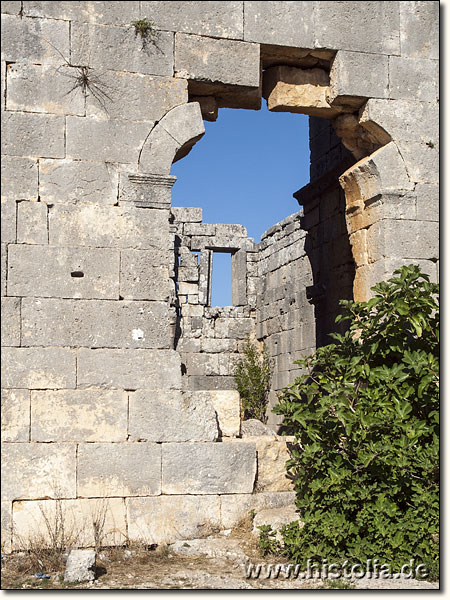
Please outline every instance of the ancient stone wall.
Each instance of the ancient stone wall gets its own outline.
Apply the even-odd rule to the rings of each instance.
[[[292,501],[291,483],[283,475],[287,441],[276,437],[240,437],[239,400],[231,389],[232,365],[247,332],[266,343],[276,363],[272,396],[296,374],[292,360],[327,339],[340,298],[368,299],[371,285],[387,277],[401,264],[416,262],[436,280],[438,260],[438,2],[79,2],[3,1],[2,8],[1,110],[2,114],[2,442],[3,463],[2,508],[5,547],[23,547],[31,535],[46,533],[44,520],[63,508],[67,527],[83,524],[83,544],[93,544],[98,521],[104,521],[102,543],[141,539],[150,544],[197,535],[213,527],[229,527],[254,507],[283,505]],[[264,96],[271,110],[306,114],[311,117],[311,183],[295,194],[304,211],[279,223],[255,244],[240,226],[203,224],[199,210],[171,208],[172,163],[183,158],[204,134],[203,120],[215,120],[221,107],[258,109]],[[209,307],[210,256],[214,250],[232,252],[235,283],[232,307]],[[156,24],[143,38],[132,23],[145,17]]]

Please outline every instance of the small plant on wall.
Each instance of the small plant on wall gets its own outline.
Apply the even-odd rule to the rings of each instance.
[[[156,25],[154,22],[145,17],[139,20],[132,22],[131,24],[135,29],[135,36],[139,35],[142,40],[142,45],[144,49],[148,42],[154,40],[157,32]]]
[[[242,357],[238,360],[234,372],[234,377],[238,391],[240,395],[242,403],[243,419],[257,419],[266,424],[267,419],[266,415],[272,370],[272,364],[265,346],[261,352],[257,343],[253,343],[247,339],[242,352]]]

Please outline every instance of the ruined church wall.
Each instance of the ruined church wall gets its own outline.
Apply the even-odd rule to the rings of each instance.
[[[370,285],[389,276],[395,267],[413,260],[436,277],[438,253],[438,2],[73,2],[3,1],[2,10],[1,110],[2,114],[2,423],[4,541],[16,544],[42,520],[41,508],[53,512],[60,497],[69,522],[89,522],[103,499],[107,499],[106,544],[141,538],[150,543],[198,535],[206,526],[229,527],[254,506],[277,505],[292,501],[292,495],[271,470],[274,454],[284,463],[286,443],[276,438],[267,446],[232,435],[222,436],[227,418],[219,401],[192,370],[199,355],[214,355],[203,334],[215,321],[213,343],[237,341],[233,326],[241,319],[269,344],[277,365],[276,386],[285,381],[284,354],[278,354],[277,335],[286,342],[285,327],[271,309],[284,310],[280,295],[285,276],[308,284],[307,300],[341,296],[339,278],[322,280],[323,268],[342,255],[333,248],[334,221],[326,218],[329,168],[296,196],[304,208],[300,233],[291,222],[266,237],[258,251],[246,248],[247,305],[238,303],[233,314],[215,314],[205,305],[200,336],[187,341],[195,318],[182,305],[196,306],[194,293],[176,287],[176,233],[171,206],[171,163],[185,156],[204,132],[202,117],[211,119],[220,107],[258,108],[268,69],[287,66],[308,83],[312,68],[321,70],[320,107],[305,106],[305,84],[294,78],[295,103],[276,101],[271,110],[290,110],[332,119],[345,115],[340,130],[347,145],[364,131],[370,137],[365,156],[355,155],[356,164],[333,175],[333,204],[338,183],[341,188],[337,210],[345,224],[354,271],[354,297],[367,297]],[[308,303],[280,316],[298,318],[323,326],[318,304]],[[130,23],[145,16],[156,23],[156,38],[144,41]],[[229,379],[234,351],[228,352],[226,369],[203,377]],[[200,352],[190,350],[182,344],[200,339]],[[298,234],[300,248],[281,247]],[[286,265],[280,257],[293,251]],[[92,544],[92,530],[84,540]]]

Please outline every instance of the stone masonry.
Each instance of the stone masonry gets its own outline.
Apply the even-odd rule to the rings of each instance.
[[[1,5],[2,221],[2,543],[5,551],[26,547],[36,536],[49,537],[45,524],[64,514],[66,531],[77,531],[79,545],[92,546],[96,537],[110,545],[139,540],[152,544],[197,537],[213,529],[233,527],[249,511],[291,505],[295,494],[284,469],[292,439],[241,433],[239,396],[234,389],[233,368],[247,336],[267,347],[274,364],[270,405],[276,403],[276,392],[293,381],[299,370],[294,362],[328,340],[341,299],[369,299],[371,285],[390,276],[396,267],[413,262],[438,279],[439,2],[377,2],[79,2],[3,1]],[[171,207],[172,163],[185,157],[205,133],[204,122],[218,119],[221,107],[259,109],[263,97],[270,110],[305,114],[310,116],[311,182],[294,194],[302,208],[271,228],[255,243],[240,224],[205,224],[193,198],[186,198],[186,208]],[[216,251],[232,255],[233,307],[211,307],[211,265]],[[132,22],[145,18],[155,23],[155,31],[141,38]],[[279,424],[271,413],[269,425]]]

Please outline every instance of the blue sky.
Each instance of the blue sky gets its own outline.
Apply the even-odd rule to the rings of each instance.
[[[300,207],[291,194],[309,182],[308,116],[287,113],[270,113],[264,102],[262,109],[258,111],[236,109],[220,109],[217,122],[205,122],[206,133],[186,157],[173,165],[171,173],[178,177],[172,192],[172,206],[198,206],[203,208],[203,222],[239,224],[246,226],[249,235],[258,242],[262,233],[276,223],[289,215],[298,211]],[[231,306],[230,280],[230,265],[227,256],[214,256],[212,306]]]

